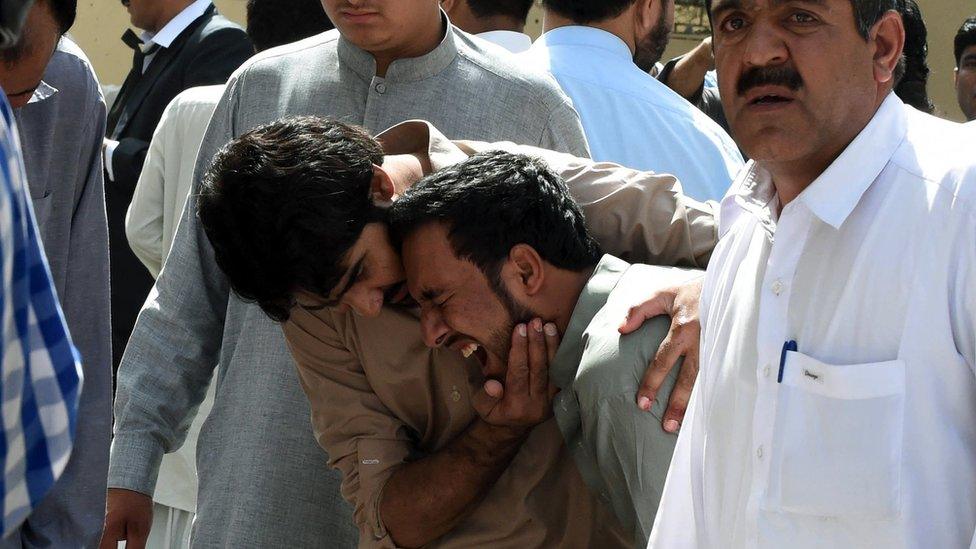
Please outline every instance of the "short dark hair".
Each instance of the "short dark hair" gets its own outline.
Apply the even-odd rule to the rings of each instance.
[[[77,12],[77,0],[37,0],[36,4],[45,4],[51,12],[54,20],[58,27],[60,36],[66,34],[74,24]],[[23,28],[17,41],[7,48],[0,51],[0,61],[10,65],[16,63],[33,52],[31,41],[32,28]]]
[[[971,46],[976,45],[976,14],[965,20],[959,29],[954,39],[954,54],[957,68],[960,64],[964,50]]]
[[[601,21],[618,16],[637,0],[543,0],[543,6],[562,16],[580,24],[584,24]]]
[[[866,40],[868,39],[870,30],[881,18],[886,12],[899,9],[899,0],[850,0],[854,14],[854,23],[859,34]],[[706,8],[709,18],[711,18],[711,7],[713,0],[704,0]]]
[[[496,16],[506,16],[524,22],[527,18],[534,0],[466,0],[473,14],[480,18]]]
[[[564,181],[540,160],[526,155],[494,151],[476,155],[465,161],[426,177],[395,201],[389,212],[392,235],[396,244],[401,247],[403,239],[422,226],[432,222],[446,223],[452,248],[458,258],[469,260],[481,269],[496,289],[500,283],[501,265],[516,244],[526,244],[534,248],[544,260],[559,268],[578,271],[597,264],[601,254],[599,246],[589,232],[581,209],[573,199]]]
[[[334,26],[326,14],[319,0],[248,0],[246,8],[246,31],[255,47],[256,51],[263,51],[271,48],[290,43],[333,29]]]
[[[927,82],[930,71],[927,61],[928,48],[927,43],[927,29],[919,6],[916,0],[899,0],[899,9],[905,29],[905,43],[902,57],[899,61],[894,74],[895,84],[894,91],[901,100],[917,109],[930,114],[934,111],[934,106],[927,94]]]
[[[228,144],[217,153],[204,179],[197,206],[201,223],[213,247],[217,264],[227,276],[234,291],[244,299],[255,302],[273,319],[280,322],[288,319],[295,290],[304,290],[325,296],[331,292],[346,271],[341,262],[368,222],[378,219],[370,190],[374,164],[383,164],[382,148],[364,129],[326,118],[304,116],[286,118],[250,130]]]

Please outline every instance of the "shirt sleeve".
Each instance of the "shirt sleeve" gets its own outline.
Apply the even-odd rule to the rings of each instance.
[[[342,496],[353,505],[355,519],[360,531],[360,547],[391,548],[395,546],[383,523],[379,510],[383,487],[398,467],[407,461],[413,450],[406,426],[385,406],[374,392],[357,356],[336,329],[334,313],[325,310],[312,313],[296,307],[284,327],[285,337],[298,366],[300,381],[310,401],[313,427],[317,441],[330,457],[330,464],[340,470],[343,478],[341,488]]]
[[[172,146],[171,137],[176,128],[177,99],[169,104],[164,112],[151,140],[144,165],[134,190],[133,197],[126,215],[125,224],[126,237],[133,252],[146,267],[154,277],[158,277],[162,265],[163,253],[163,209],[165,178],[166,152]]]
[[[230,296],[229,284],[215,262],[213,250],[196,215],[196,202],[200,181],[216,151],[234,137],[236,129],[232,117],[236,109],[237,81],[232,79],[217,107],[200,149],[192,189],[184,207],[183,215],[168,258],[167,266],[156,282],[138,318],[118,372],[115,411],[115,434],[111,453],[108,486],[152,494],[163,454],[174,450],[182,444],[196,409],[205,395],[220,353],[225,316]]]
[[[541,148],[570,154],[584,158],[589,158],[591,153],[587,142],[579,115],[568,100],[564,99],[550,114],[544,131],[538,144]]]
[[[699,202],[685,195],[679,182],[673,176],[639,171],[609,163],[595,163],[589,160],[538,148],[505,143],[459,141],[455,144],[464,152],[470,155],[489,150],[502,150],[540,157],[565,180],[574,197],[582,206],[590,229],[604,251],[633,263],[638,263],[705,268],[717,240],[717,214],[720,206],[715,202]]]

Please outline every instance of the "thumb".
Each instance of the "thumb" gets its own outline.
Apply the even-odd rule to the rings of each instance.
[[[476,412],[481,418],[486,420],[500,401],[504,393],[502,384],[494,380],[488,380],[481,389],[472,396],[471,403]]]
[[[621,334],[629,334],[639,329],[646,320],[664,314],[668,314],[670,307],[665,294],[659,293],[643,303],[629,309],[627,317],[618,329]]]
[[[499,400],[503,398],[504,393],[504,389],[503,384],[496,380],[490,379],[485,382],[483,389],[486,394],[494,399]]]

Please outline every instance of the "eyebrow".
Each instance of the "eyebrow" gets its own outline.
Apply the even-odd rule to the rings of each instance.
[[[741,9],[743,6],[743,0],[719,0],[712,5],[712,13],[716,14],[720,12],[735,9]],[[772,7],[779,7],[786,4],[794,3],[821,6],[826,6],[826,0],[771,0]]]

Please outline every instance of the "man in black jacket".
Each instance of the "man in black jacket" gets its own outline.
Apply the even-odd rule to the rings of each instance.
[[[105,144],[106,198],[111,253],[113,364],[119,363],[136,317],[152,285],[152,278],[127,245],[124,226],[125,216],[154,130],[166,106],[180,92],[191,87],[223,83],[254,52],[251,42],[242,28],[219,15],[210,0],[121,0],[129,12],[133,26],[145,30],[140,37],[129,29],[122,37],[123,42],[134,50],[133,65],[109,113]]]

